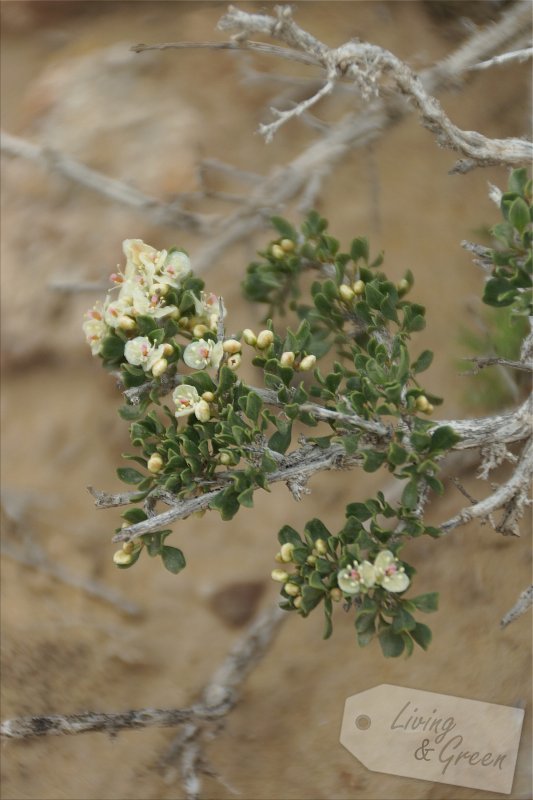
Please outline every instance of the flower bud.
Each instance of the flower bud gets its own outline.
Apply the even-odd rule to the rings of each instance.
[[[242,358],[241,357],[240,353],[233,354],[235,355],[230,356],[227,362],[227,366],[232,370],[236,370],[240,366]]]
[[[274,340],[274,334],[269,330],[262,330],[258,335],[256,344],[257,348],[263,350],[267,348],[271,345]]]
[[[201,422],[207,422],[211,417],[209,404],[205,400],[201,399],[194,407],[194,413],[197,419]]]
[[[292,558],[294,550],[294,545],[289,542],[282,544],[280,552],[282,560],[287,563],[292,561]]]
[[[164,463],[162,457],[157,453],[153,453],[150,457],[147,464],[147,468],[150,472],[155,473],[159,472],[162,468]]]
[[[274,258],[279,259],[283,258],[285,254],[284,250],[283,249],[280,245],[276,244],[274,244],[271,248],[271,252],[274,257]]]
[[[288,573],[281,569],[274,569],[271,573],[272,580],[282,583],[286,583],[288,581],[289,577]]]
[[[152,368],[152,373],[154,377],[158,377],[165,373],[168,368],[168,362],[166,358],[161,358],[156,361]]]
[[[228,339],[223,342],[223,351],[231,355],[241,352],[241,343],[235,339]]]
[[[284,587],[284,591],[291,597],[297,597],[300,593],[300,587],[296,584],[291,582],[287,582]]]
[[[327,545],[327,543],[322,539],[317,539],[315,542],[315,547],[318,553],[318,554],[322,555],[326,554],[328,550]]]
[[[343,599],[343,595],[341,590],[336,587],[330,590],[330,595],[331,599],[335,602],[339,602]]]
[[[397,285],[397,289],[400,294],[403,295],[409,290],[410,286],[409,281],[405,279],[401,279],[398,283]]]
[[[222,452],[219,456],[219,462],[224,465],[228,465],[232,463],[232,459],[230,454],[226,452]]]
[[[209,328],[206,325],[202,324],[197,324],[193,327],[192,332],[194,337],[200,339],[201,339],[206,332],[208,332]]]
[[[291,351],[286,351],[281,354],[280,361],[281,365],[285,367],[290,367],[294,364],[295,358],[295,353]]]
[[[308,564],[313,567],[316,563],[316,557],[315,555],[311,555],[307,557],[306,562]]]
[[[205,391],[201,396],[202,399],[209,403],[213,402],[215,399],[215,395],[210,391]]]
[[[277,552],[274,558],[274,560],[278,563],[284,563],[283,560],[281,553],[282,552]]]
[[[131,541],[124,541],[122,545],[122,549],[125,553],[130,554],[135,550],[135,542]]]
[[[423,412],[427,412],[428,408],[430,404],[426,396],[424,395],[419,395],[415,401],[415,405],[417,410]]]
[[[300,371],[309,371],[314,368],[317,360],[315,355],[311,354],[304,357],[301,361],[299,365]]]
[[[242,334],[243,339],[245,343],[251,346],[255,347],[257,342],[257,338],[254,332],[250,329],[245,329]]]
[[[169,289],[169,288],[168,284],[155,284],[152,288],[153,292],[160,296],[164,296],[168,293]]]
[[[365,285],[364,281],[360,280],[357,280],[353,285],[353,290],[355,295],[359,296],[363,294],[365,289]]]
[[[113,561],[116,565],[125,566],[131,564],[133,560],[133,555],[124,551],[123,549],[122,549],[115,552],[113,556]]]
[[[294,251],[295,247],[295,243],[292,239],[285,238],[281,240],[280,244],[282,249],[286,252],[290,252]]]
[[[174,351],[174,349],[170,343],[164,343],[163,346],[163,352],[164,356],[169,356],[173,355]]]
[[[130,331],[136,329],[136,324],[135,320],[130,317],[126,315],[122,315],[124,316],[119,317],[118,323],[118,327],[125,331]]]
[[[430,403],[428,403],[428,404],[425,414],[426,412],[429,416],[430,415],[432,414],[434,410],[434,406]]]
[[[293,603],[294,607],[298,609],[301,607],[303,600],[302,596],[300,595],[298,595],[298,596],[294,598]]]
[[[342,300],[348,303],[352,300],[355,294],[354,290],[346,284],[342,284],[339,288],[339,294]]]
[[[189,324],[190,319],[186,316],[183,316],[178,319],[178,325],[182,328],[187,328]]]

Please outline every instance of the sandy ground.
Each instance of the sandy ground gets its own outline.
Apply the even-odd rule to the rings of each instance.
[[[312,494],[297,505],[280,486],[228,524],[211,515],[177,525],[175,539],[185,551],[189,567],[177,578],[144,558],[132,572],[113,569],[110,536],[118,515],[94,510],[86,485],[119,490],[114,470],[128,445],[127,431],[114,412],[120,401],[112,382],[91,358],[80,331],[81,313],[92,299],[50,292],[52,278],[102,279],[116,266],[123,237],[140,237],[159,246],[181,243],[193,254],[200,244],[190,235],[163,228],[34,166],[13,161],[3,165],[3,474],[6,542],[13,548],[28,539],[73,575],[100,580],[141,608],[136,618],[6,556],[2,561],[2,718],[23,714],[182,706],[192,701],[256,609],[272,603],[277,592],[269,580],[277,529],[287,521],[297,528],[317,514],[334,530],[341,523],[345,501],[362,498],[386,477],[333,473],[311,482]],[[376,647],[357,650],[351,621],[339,609],[332,641],[321,641],[322,617],[288,620],[267,657],[248,682],[242,701],[208,751],[221,780],[206,779],[202,797],[280,800],[415,798],[462,800],[492,796],[484,792],[371,773],[338,743],[344,699],[373,685],[387,683],[528,708],[511,798],[530,798],[530,620],[525,616],[502,632],[497,623],[529,581],[531,565],[527,518],[522,539],[511,541],[476,525],[441,540],[409,545],[407,558],[419,568],[415,592],[441,591],[441,608],[433,617],[434,645],[406,660],[384,661]],[[91,165],[159,196],[196,189],[195,162],[207,155],[263,172],[295,152],[314,135],[294,122],[268,148],[254,132],[276,85],[239,84],[240,68],[230,54],[162,52],[142,63],[125,54],[133,42],[210,39],[223,3],[5,3],[2,48],[3,128],[57,147]],[[387,268],[396,279],[410,266],[416,277],[416,297],[430,308],[428,327],[419,344],[437,351],[426,384],[447,397],[442,416],[464,415],[464,384],[457,374],[457,322],[468,322],[467,300],[480,293],[480,279],[458,242],[496,219],[485,182],[505,183],[504,170],[475,171],[463,177],[447,176],[454,156],[437,149],[430,135],[409,118],[369,150],[356,151],[327,183],[320,205],[341,240],[366,233],[375,249],[385,248]],[[7,800],[181,798],[179,785],[165,782],[156,762],[172,739],[172,731],[123,732],[113,740],[101,734],[5,745],[2,751],[2,797]],[[423,3],[298,3],[298,21],[331,45],[357,35],[383,45],[420,68],[449,52],[459,41],[460,26],[430,17]],[[461,127],[496,136],[527,134],[527,66],[479,75],[464,91],[442,97],[446,110]],[[236,328],[257,325],[261,313],[239,299],[239,281],[251,252],[264,238],[228,253],[208,274],[209,287],[224,295]],[[462,499],[451,492],[432,512],[435,521],[452,513]],[[261,69],[281,72],[283,68],[263,58]],[[468,475],[464,480],[473,492],[483,492]]]

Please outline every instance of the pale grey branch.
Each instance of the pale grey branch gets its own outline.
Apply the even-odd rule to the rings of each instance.
[[[519,462],[510,479],[486,498],[473,505],[465,508],[456,515],[440,525],[441,530],[446,533],[475,519],[488,519],[492,513],[511,504],[518,504],[518,511],[520,512],[529,491],[533,474],[533,437],[526,444]],[[512,519],[507,519],[508,511],[499,525],[494,525],[495,530],[505,535],[519,535],[517,527],[517,515],[515,505],[511,506],[513,514]]]
[[[21,157],[48,167],[53,171],[117,202],[143,211],[159,224],[166,224],[201,232],[212,226],[216,218],[212,215],[201,215],[182,210],[172,204],[166,204],[151,196],[145,194],[134,187],[98,172],[59,152],[46,147],[35,144],[2,131],[0,141],[1,152],[9,156]]]
[[[531,585],[521,593],[515,605],[505,614],[500,623],[501,627],[504,628],[532,607],[533,603],[533,585]]]

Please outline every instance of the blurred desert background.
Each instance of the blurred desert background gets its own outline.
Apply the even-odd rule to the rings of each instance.
[[[2,716],[190,705],[256,611],[274,602],[279,590],[270,580],[278,528],[286,522],[301,530],[306,521],[317,515],[334,531],[342,525],[344,505],[388,481],[385,474],[329,473],[311,480],[311,494],[296,504],[283,484],[256,494],[256,506],[224,524],[216,513],[178,523],[172,539],[185,553],[189,567],[177,577],[163,570],[159,561],[142,558],[131,572],[113,567],[111,535],[120,511],[95,511],[87,485],[115,492],[123,487],[114,473],[129,445],[126,425],[116,416],[120,393],[89,352],[81,330],[82,314],[99,295],[58,290],[57,284],[105,280],[122,259],[121,240],[138,237],[160,248],[178,244],[189,250],[193,261],[202,237],[166,226],[26,160],[2,157],[2,488],[5,553],[2,559]],[[412,593],[440,590],[440,611],[427,619],[435,638],[428,653],[417,649],[410,659],[384,660],[376,643],[361,651],[356,645],[351,617],[336,609],[333,639],[322,642],[322,614],[290,619],[244,688],[243,697],[206,753],[223,780],[205,778],[202,797],[304,800],[407,798],[467,800],[489,796],[486,792],[371,773],[338,743],[345,698],[383,682],[527,709],[511,798],[531,797],[530,615],[500,631],[499,621],[530,581],[530,518],[523,519],[521,539],[504,538],[487,527],[472,525],[443,539],[411,543],[405,555],[419,570]],[[318,135],[299,121],[289,122],[268,146],[255,131],[286,84],[254,78],[252,72],[308,75],[276,60],[200,50],[131,53],[137,42],[225,40],[214,27],[227,6],[220,2],[2,2],[2,129],[51,148],[162,200],[199,191],[198,163],[210,157],[263,174],[290,159]],[[499,220],[487,193],[487,180],[505,187],[507,171],[493,168],[450,177],[454,154],[441,150],[411,115],[367,148],[354,150],[325,183],[317,206],[345,246],[356,234],[369,236],[373,252],[385,249],[385,267],[396,280],[409,268],[416,274],[412,297],[428,307],[428,325],[418,343],[437,352],[424,384],[446,399],[436,416],[448,418],[485,413],[471,404],[459,363],[458,324],[474,324],[482,278],[459,243]],[[110,736],[96,734],[5,744],[2,749],[2,797],[6,800],[127,800],[183,797],[179,783],[166,780],[157,763],[174,737],[171,730],[148,729]],[[451,52],[471,29],[502,12],[499,3],[375,2],[295,3],[296,22],[334,47],[354,36],[384,46],[420,70]],[[459,127],[497,137],[529,135],[529,64],[478,72],[464,88],[439,96],[445,109]],[[258,327],[263,311],[241,300],[239,285],[246,265],[271,234],[266,230],[226,252],[204,275],[210,289],[224,296],[233,330]],[[37,555],[77,579],[99,581],[135,607],[133,614],[21,562]],[[433,521],[445,519],[466,501],[449,483],[445,499],[432,507]],[[208,199],[200,210],[226,214],[227,203]],[[211,187],[236,192],[235,186],[213,173]],[[487,491],[470,474],[461,477],[475,495]],[[315,109],[335,117],[337,99]],[[269,3],[242,3],[246,11],[268,10]],[[284,213],[299,221],[293,207]]]

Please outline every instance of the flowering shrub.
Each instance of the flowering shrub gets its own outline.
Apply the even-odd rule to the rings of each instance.
[[[355,238],[346,253],[328,232],[326,221],[312,211],[298,231],[282,218],[272,218],[278,236],[249,268],[242,287],[246,298],[269,306],[264,329],[257,334],[249,328],[226,338],[226,310],[222,298],[206,291],[202,280],[194,276],[187,254],[179,250],[159,251],[139,240],[124,241],[125,268],[111,276],[117,287],[88,313],[83,328],[92,351],[108,369],[119,370],[128,401],[119,412],[129,423],[135,455],[125,456],[143,469],[119,468],[119,478],[136,488],[123,501],[134,506],[123,513],[125,524],[113,537],[123,545],[113,558],[119,568],[131,568],[143,553],[161,558],[166,569],[178,574],[186,563],[182,551],[166,543],[171,531],[163,525],[181,503],[188,513],[216,509],[224,520],[231,520],[241,507],[252,507],[254,492],[282,479],[298,498],[313,471],[359,465],[368,473],[384,468],[405,484],[398,504],[391,504],[380,491],[373,498],[348,503],[344,527],[333,535],[319,518],[309,521],[301,534],[286,524],[278,534],[280,546],[272,578],[281,584],[281,607],[305,617],[321,603],[326,618],[325,637],[331,635],[333,602],[354,611],[358,643],[365,646],[376,636],[386,657],[412,652],[415,643],[427,649],[432,631],[413,614],[437,609],[437,593],[406,598],[416,570],[398,557],[406,541],[424,535],[438,537],[442,531],[424,522],[424,507],[431,493],[442,494],[438,462],[459,438],[451,427],[436,425],[429,417],[441,400],[423,386],[419,376],[431,365],[433,354],[426,349],[411,355],[411,337],[425,327],[425,308],[407,298],[414,282],[410,271],[395,285],[380,271],[382,256],[371,258],[367,239]],[[501,198],[505,222],[493,230],[500,244],[483,254],[490,267],[484,299],[494,305],[511,304],[516,313],[526,313],[531,301],[531,224],[531,185],[522,169],[511,176],[510,191]],[[237,377],[238,366],[247,359],[260,370],[262,386],[253,387]],[[280,333],[272,317],[289,310],[298,322]],[[154,514],[157,502],[168,504],[170,512]],[[170,394],[170,406],[161,402]]]

